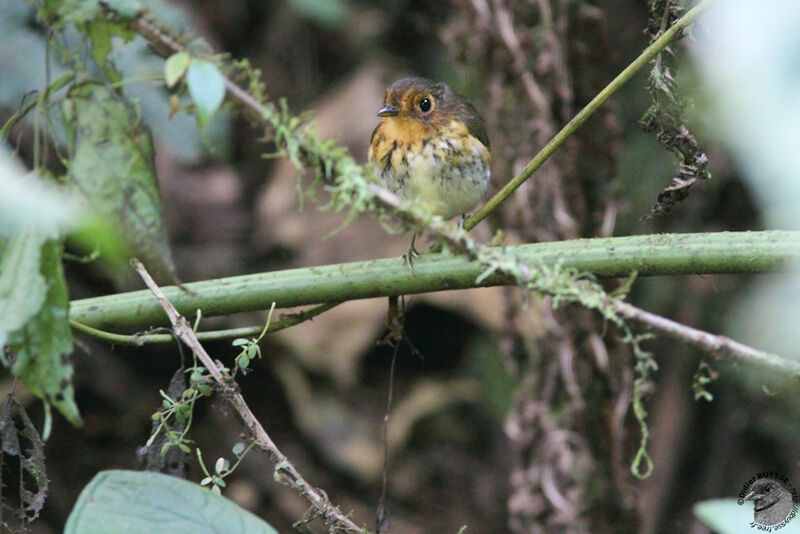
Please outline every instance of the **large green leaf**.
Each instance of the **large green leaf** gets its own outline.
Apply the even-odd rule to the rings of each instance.
[[[150,135],[140,123],[136,111],[108,87],[95,83],[84,83],[73,87],[63,105],[65,121],[74,154],[69,164],[69,178],[99,216],[108,221],[117,224],[121,235],[133,254],[139,258],[158,276],[174,282],[176,278],[164,225],[161,201],[154,167],[153,150]]]
[[[37,312],[20,328],[11,333],[8,344],[14,359],[11,373],[21,378],[32,392],[54,406],[72,423],[78,426],[81,422],[79,412],[74,399],[74,391],[72,383],[73,367],[69,357],[73,350],[72,336],[68,320],[68,294],[62,266],[62,243],[57,240],[49,240],[42,243],[31,239],[40,250],[40,261],[35,265],[26,265],[21,277],[32,278],[36,274],[41,278],[46,294]]]
[[[254,515],[227,499],[188,481],[157,473],[115,470],[100,472],[83,490],[67,521],[64,534],[143,534],[168,532],[172,534],[211,534],[226,533],[249,534],[278,534],[275,529]]]

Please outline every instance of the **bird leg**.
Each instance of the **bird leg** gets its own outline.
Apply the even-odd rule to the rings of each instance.
[[[408,268],[413,272],[413,263],[415,259],[419,257],[419,253],[415,247],[415,240],[419,232],[415,231],[412,236],[411,242],[407,253],[403,255],[401,259],[405,262]]]

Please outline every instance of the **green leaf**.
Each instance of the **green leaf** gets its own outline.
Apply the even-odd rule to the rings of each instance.
[[[41,247],[45,237],[35,230],[23,230],[10,238],[0,250],[2,260],[0,264],[0,358],[2,358],[3,350],[11,333],[21,328],[39,311],[44,303],[47,292],[47,284],[40,272]]]
[[[158,473],[126,471],[101,471],[84,489],[68,519],[63,534],[136,534],[168,532],[172,534],[214,534],[222,532],[235,532],[239,534],[277,534],[276,530],[268,524],[229,500],[190,482]]]
[[[173,87],[184,75],[188,69],[191,58],[187,52],[179,52],[172,55],[165,61],[164,70],[165,68],[165,80],[168,87]]]
[[[12,369],[13,374],[21,378],[32,392],[59,410],[66,419],[76,426],[82,423],[74,395],[74,389],[72,383],[73,367],[69,357],[73,350],[72,335],[68,320],[69,299],[62,264],[62,243],[58,240],[49,240],[40,245],[40,261],[36,266],[28,266],[44,280],[46,290],[45,299],[36,314],[27,321],[23,327],[13,332],[9,338],[9,348],[15,359]]]
[[[189,66],[186,78],[190,95],[195,105],[200,125],[204,127],[208,121],[219,108],[224,100],[225,92],[225,78],[215,65],[205,60],[193,59]]]
[[[156,277],[177,281],[164,225],[161,201],[155,173],[152,143],[149,133],[139,123],[139,117],[129,104],[105,86],[93,82],[73,86],[62,106],[65,126],[73,140],[72,151],[74,155],[69,165],[68,178],[94,209],[97,216],[118,226],[119,233],[132,254],[140,258]]]
[[[230,468],[230,462],[226,459],[220,456],[215,463],[215,473],[222,474]]]

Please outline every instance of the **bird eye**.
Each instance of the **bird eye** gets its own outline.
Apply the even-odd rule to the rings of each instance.
[[[418,104],[420,109],[423,113],[427,113],[431,109],[432,105],[431,100],[427,98],[423,98]]]

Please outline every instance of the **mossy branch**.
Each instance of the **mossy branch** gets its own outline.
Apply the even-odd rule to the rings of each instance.
[[[274,301],[282,308],[318,303],[516,283],[515,278],[498,272],[476,282],[486,267],[461,255],[439,254],[422,254],[412,272],[396,258],[339,264],[239,276],[186,284],[186,292],[175,286],[164,288],[165,293],[183,315],[191,316],[200,308],[204,317],[265,309]],[[523,245],[502,249],[532,269],[551,268],[588,273],[596,277],[624,277],[635,271],[641,276],[725,273],[751,273],[773,271],[785,263],[800,260],[800,232],[765,231],[755,232],[693,234],[673,234],[591,239]],[[143,329],[164,323],[163,311],[147,290],[72,301],[69,315],[75,321],[94,328]]]

